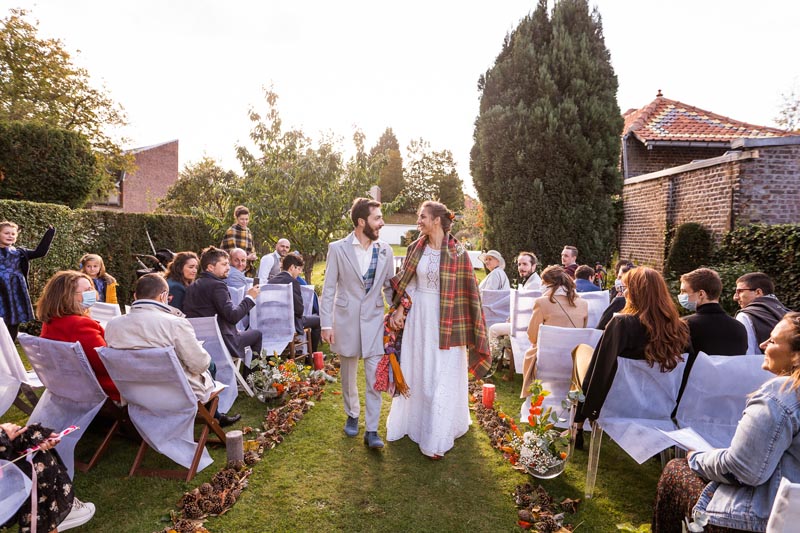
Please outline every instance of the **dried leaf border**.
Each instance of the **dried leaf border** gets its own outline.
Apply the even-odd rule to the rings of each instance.
[[[581,500],[566,498],[560,502],[556,502],[541,485],[534,486],[530,483],[525,483],[517,486],[513,494],[515,503],[518,508],[518,519],[517,523],[522,529],[538,533],[568,533],[574,530],[574,525],[563,525],[563,519],[566,513],[575,513]],[[503,454],[505,458],[509,460],[509,453],[502,448],[507,448],[508,436],[515,434],[516,425],[513,419],[494,406],[490,408],[485,407],[482,402],[482,381],[475,381],[469,383],[470,401],[480,426],[488,435],[492,446]]]
[[[284,436],[292,431],[295,426],[322,396],[327,381],[324,377],[317,375],[305,382],[293,383],[288,389],[289,400],[286,404],[269,410],[262,425],[263,431],[257,434],[255,438],[245,441],[244,462],[229,463],[212,477],[211,483],[204,483],[192,490],[183,494],[177,503],[178,511],[170,511],[171,526],[166,527],[158,533],[210,533],[203,523],[210,517],[223,515],[234,506],[241,493],[248,486],[248,479],[253,470],[247,467],[259,462],[266,451],[274,448],[284,440]],[[338,368],[329,363],[324,372],[330,377],[338,374]],[[243,432],[248,435],[254,432],[253,428],[244,427]]]

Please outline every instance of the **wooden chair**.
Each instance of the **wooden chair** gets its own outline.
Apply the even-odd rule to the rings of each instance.
[[[516,290],[511,292],[510,326],[510,339],[516,372],[521,374],[523,370],[523,363],[525,353],[531,344],[527,334],[527,330],[533,311],[534,300],[542,295],[541,291],[535,290]]]
[[[34,371],[26,371],[19,356],[16,347],[4,322],[0,320],[0,416],[5,413],[12,404],[25,413],[30,415],[38,401],[38,397],[33,388],[41,388],[43,385]]]
[[[221,445],[226,441],[225,433],[214,416],[219,402],[219,392],[225,385],[219,383],[206,404],[198,401],[191,389],[175,353],[171,347],[136,350],[117,350],[109,348],[99,348],[97,352],[127,403],[130,419],[143,439],[128,476],[140,475],[184,479],[188,482],[201,470],[213,462],[205,447],[211,431],[217,436]],[[152,448],[187,469],[188,471],[147,469],[140,467],[148,448]],[[194,428],[196,424],[202,427],[199,439],[194,441]]]
[[[260,292],[256,299],[256,304],[250,312],[250,327],[262,332],[262,350],[266,350],[267,354],[272,355],[273,353],[282,354],[289,344],[294,344],[296,332],[294,318],[293,289],[291,284],[265,284],[260,286]]]

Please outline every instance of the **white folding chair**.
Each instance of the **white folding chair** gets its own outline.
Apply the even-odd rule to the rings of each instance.
[[[303,309],[304,316],[311,316],[313,313],[313,307],[315,295],[315,290],[314,285],[301,285],[301,292],[303,300],[303,304],[304,310]]]
[[[96,302],[90,309],[90,317],[101,324],[100,325],[104,328],[111,319],[123,315],[118,304],[100,302]]]
[[[295,331],[293,295],[292,284],[265,284],[260,286],[260,292],[256,300],[256,305],[250,310],[250,327],[257,329],[262,332],[262,350],[266,350],[269,355],[274,353],[281,354],[294,339]]]
[[[672,440],[658,430],[670,431],[676,429],[671,417],[678,394],[687,356],[683,354],[683,360],[671,372],[662,373],[658,364],[651,368],[646,361],[617,357],[617,371],[599,416],[592,426],[585,494],[588,499],[592,497],[596,480],[602,436],[604,431],[630,456],[640,464],[674,444]]]
[[[691,428],[715,448],[727,448],[731,442],[749,395],[775,375],[761,368],[764,359],[764,355],[734,356],[710,356],[700,351],[691,369],[686,385],[676,413],[676,420],[679,428]]]
[[[30,416],[28,423],[39,423],[56,431],[60,431],[71,425],[79,425],[80,429],[64,437],[58,449],[71,478],[73,478],[75,465],[74,452],[76,445],[97,414],[107,401],[108,397],[99,384],[79,342],[71,343],[44,339],[22,333],[17,337],[29,361],[46,388]],[[118,425],[114,425],[108,433],[90,461],[92,467],[106,449]]]
[[[483,290],[480,295],[487,329],[496,323],[503,323],[509,320],[511,303],[511,292],[508,288],[503,290]]]
[[[800,522],[800,483],[792,483],[786,478],[782,478],[779,487],[769,518],[766,529],[766,533],[795,533]]]
[[[215,381],[226,384],[227,388],[220,392],[218,409],[222,413],[226,413],[230,410],[238,395],[237,382],[250,397],[254,396],[253,391],[239,372],[237,365],[241,364],[241,360],[237,358],[235,364],[226,346],[222,337],[217,320],[216,315],[212,317],[200,317],[188,319],[194,329],[196,338],[203,343],[203,347],[210,355],[216,367]]]
[[[218,384],[206,405],[199,402],[191,389],[173,348],[173,346],[138,350],[119,350],[108,348],[98,348],[97,352],[124,399],[128,402],[128,416],[143,440],[128,476],[137,474],[184,479],[188,482],[199,472],[213,462],[205,447],[210,431],[214,431],[222,444],[226,441],[225,433],[213,416],[216,411],[222,384]],[[171,470],[151,470],[139,468],[148,447],[168,457],[180,465],[188,469],[188,473]],[[194,440],[194,423],[202,423],[202,430],[198,442]]]
[[[27,414],[31,413],[38,400],[32,388],[39,388],[43,386],[34,371],[26,371],[5,323],[0,319],[0,416],[6,412],[12,404]]]
[[[533,307],[535,299],[541,296],[541,291],[535,290],[524,291],[516,290],[511,292],[510,326],[510,340],[515,366],[516,373],[522,374],[523,368],[523,364],[525,352],[530,348],[531,344],[527,334],[527,330],[533,311]]]
[[[15,515],[17,511],[30,496],[32,485],[31,479],[14,464],[9,461],[0,459],[0,496],[0,524],[5,524]]]
[[[544,400],[541,406],[544,412],[550,406],[557,415],[562,411],[561,402],[566,399],[571,387],[573,368],[572,351],[578,344],[587,344],[595,348],[603,332],[590,328],[569,328],[541,325],[538,332],[537,343],[536,378],[542,381],[542,387],[551,393]],[[520,420],[526,420],[530,409],[531,399],[529,396],[522,405],[520,412]],[[568,419],[561,422],[555,423],[557,427],[568,427]]]
[[[245,296],[247,288],[246,286],[238,287],[234,287],[228,286],[228,290],[231,297],[231,301],[234,307],[236,307],[241,303]],[[237,331],[241,332],[242,331],[246,330],[249,324],[248,316],[244,316],[236,325]]]
[[[587,324],[586,328],[595,328],[599,322],[605,309],[609,306],[609,301],[608,293],[605,291],[597,291],[595,292],[591,292],[579,293],[579,296],[588,303],[589,309]]]

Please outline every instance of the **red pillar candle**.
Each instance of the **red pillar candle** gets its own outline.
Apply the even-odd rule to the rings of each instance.
[[[315,370],[322,370],[324,367],[324,356],[323,352],[315,352],[311,355],[313,355],[313,359],[314,367]]]
[[[494,402],[495,396],[495,384],[483,384],[482,391],[482,402],[484,406],[488,408],[492,408]]]

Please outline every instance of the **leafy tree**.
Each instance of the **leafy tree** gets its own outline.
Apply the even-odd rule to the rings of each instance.
[[[126,125],[126,116],[121,106],[113,101],[105,88],[94,87],[86,70],[75,65],[60,39],[41,39],[38,34],[38,22],[27,21],[27,10],[11,9],[9,15],[0,21],[0,120],[17,121],[35,121],[80,133],[88,139],[98,158],[97,172],[102,173],[106,187],[113,185],[111,178],[121,170],[133,170],[133,155],[123,153],[120,143],[111,138],[107,130]]]
[[[430,143],[421,138],[417,140],[412,140],[407,149],[407,165],[404,172],[405,176],[405,187],[402,194],[406,202],[405,207],[407,212],[414,212],[423,201],[432,199],[440,201],[454,211],[460,211],[464,205],[462,183],[456,169],[452,154],[449,150],[431,151]]]
[[[560,0],[549,15],[546,0],[539,0],[537,7],[506,37],[495,63],[477,82],[481,97],[471,156],[471,172],[486,215],[488,246],[498,249],[505,257],[512,257],[521,249],[538,252],[544,264],[558,262],[559,252],[565,244],[577,245],[585,262],[610,259],[614,238],[612,196],[621,192],[621,182],[617,168],[619,153],[619,137],[623,124],[616,98],[617,82],[603,38],[601,18],[596,9],[590,13],[587,0]]]
[[[263,239],[274,244],[279,238],[287,238],[303,255],[305,262],[305,278],[312,283],[311,274],[315,260],[323,257],[331,240],[345,235],[353,228],[348,213],[353,200],[360,196],[366,196],[377,172],[364,149],[364,135],[358,130],[354,135],[355,155],[346,162],[334,139],[324,138],[315,145],[300,129],[284,131],[277,106],[278,95],[271,90],[265,90],[267,110],[263,116],[254,110],[249,111],[252,124],[250,138],[256,149],[254,153],[242,145],[237,146],[237,156],[244,171],[244,179],[235,201],[249,206],[251,214],[250,226],[257,241]]]
[[[398,141],[391,128],[387,128],[376,144],[370,151],[369,157],[371,162],[377,165],[379,169],[378,184],[381,189],[381,198],[382,202],[393,202],[404,189],[403,162]]]
[[[166,196],[159,201],[159,209],[174,214],[190,214],[198,216],[205,220],[208,225],[220,233],[219,238],[230,223],[229,215],[232,209],[232,197],[241,180],[233,171],[225,171],[212,158],[206,157],[199,162],[187,164],[181,172],[178,180],[167,192]]]
[[[775,120],[780,127],[792,132],[800,132],[800,95],[794,86],[788,94],[782,94],[783,102],[778,116]]]
[[[89,144],[83,136],[78,133],[37,123],[0,122],[0,198],[62,204],[74,208],[82,206],[95,191],[98,176],[95,158]]]

